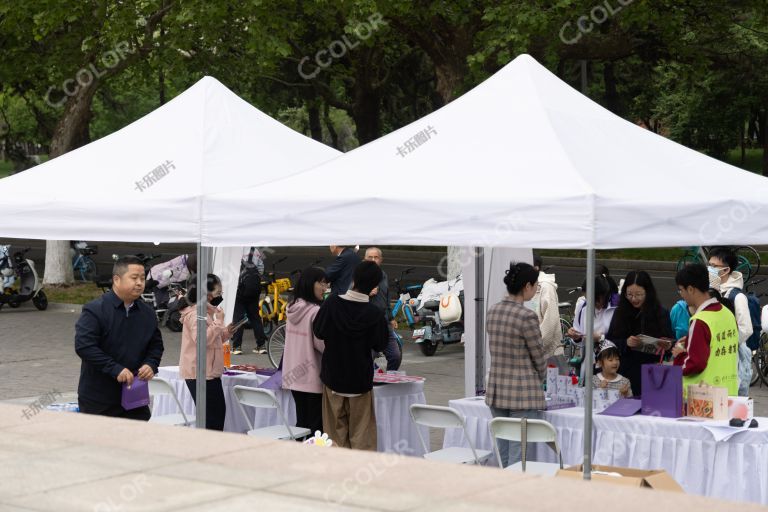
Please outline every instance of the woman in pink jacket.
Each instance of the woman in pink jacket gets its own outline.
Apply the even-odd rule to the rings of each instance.
[[[321,360],[324,347],[324,341],[314,336],[312,325],[329,284],[326,275],[322,269],[315,267],[309,267],[303,271],[295,289],[293,300],[287,309],[287,319],[285,345],[283,357],[282,388],[291,390],[296,407],[297,426],[307,428],[314,432],[318,430],[322,431],[322,383],[320,379]]]
[[[207,275],[207,312],[206,411],[206,429],[223,431],[226,409],[221,377],[224,370],[223,344],[231,338],[232,324],[224,326],[224,312],[217,307],[222,301],[222,286],[220,278],[212,273]],[[196,399],[196,375],[197,353],[196,348],[197,322],[196,307],[194,303],[197,293],[193,285],[181,305],[182,338],[179,365],[180,378],[184,379],[193,398]]]

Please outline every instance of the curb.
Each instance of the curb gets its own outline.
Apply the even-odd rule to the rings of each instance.
[[[74,312],[79,313],[82,309],[83,305],[81,304],[54,303],[49,303],[48,310],[59,311],[63,311]]]

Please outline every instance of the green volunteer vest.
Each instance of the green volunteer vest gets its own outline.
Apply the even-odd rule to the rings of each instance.
[[[708,327],[711,334],[709,358],[705,370],[699,374],[683,377],[684,394],[687,395],[688,385],[696,384],[703,382],[711,386],[727,388],[729,396],[738,396],[738,328],[734,315],[724,306],[720,311],[702,311],[696,314],[691,319],[691,323],[695,320],[703,321]]]

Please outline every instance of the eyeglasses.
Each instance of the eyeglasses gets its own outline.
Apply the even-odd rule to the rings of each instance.
[[[679,288],[677,290],[677,294],[681,296],[682,296],[684,290]]]

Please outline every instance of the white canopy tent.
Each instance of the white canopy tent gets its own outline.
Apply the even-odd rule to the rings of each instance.
[[[22,238],[178,242],[200,242],[201,206],[205,195],[261,184],[333,158],[340,152],[300,134],[264,114],[211,77],[205,77],[163,106],[116,132],[17,175],[0,180],[0,218],[0,236]],[[246,205],[235,217],[248,217],[251,205]]]
[[[204,204],[203,245],[319,245],[333,239],[337,243],[405,244],[588,249],[587,282],[594,281],[594,250],[606,248],[761,243],[768,241],[768,217],[755,214],[768,207],[768,180],[703,155],[624,120],[577,92],[527,55],[522,55],[473,90],[432,114],[333,161],[274,182],[212,196]],[[587,386],[585,425],[585,478],[591,477],[591,386]],[[587,356],[587,382],[591,381],[594,287],[588,287]],[[478,314],[475,352],[484,353],[483,318]],[[233,212],[253,204],[248,218],[232,224]],[[487,269],[479,249],[478,274]]]
[[[600,249],[630,247],[765,243],[768,239],[768,216],[753,214],[768,206],[768,180],[706,156],[621,119],[570,87],[526,54],[522,55],[477,87],[434,113],[326,164],[271,183],[211,196],[204,204],[203,245],[321,245],[331,239],[343,243],[355,243]],[[398,154],[417,133],[428,131],[430,138],[404,156]],[[250,215],[233,224],[232,220],[247,204]]]
[[[340,153],[332,148],[306,137],[269,117],[239,97],[214,78],[205,77],[171,101],[119,131],[22,173],[0,180],[0,215],[4,220],[0,225],[0,237],[149,242],[201,242],[201,204],[207,194],[256,185],[334,158]],[[232,313],[241,248],[219,249],[212,261],[227,284],[228,313]],[[200,292],[198,318],[204,319],[199,338],[206,333],[204,305],[205,275],[211,268],[208,252],[198,250],[198,288]],[[205,365],[198,365],[198,426],[205,426]],[[205,361],[205,341],[198,338],[198,358]],[[237,213],[237,218],[250,215],[247,207]]]

